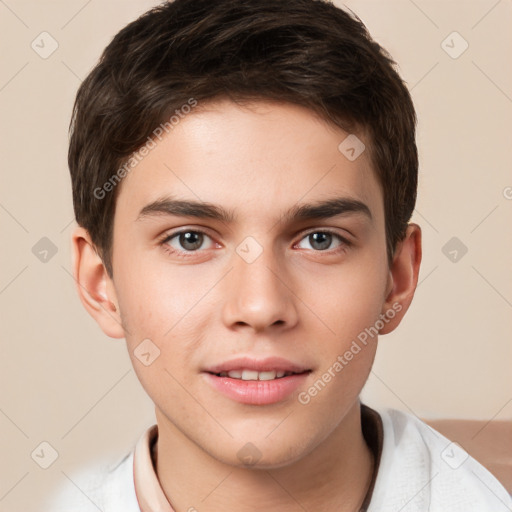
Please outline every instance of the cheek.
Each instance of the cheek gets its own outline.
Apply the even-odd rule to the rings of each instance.
[[[203,294],[202,287],[197,285],[202,279],[192,272],[193,266],[174,269],[158,259],[142,258],[133,257],[132,259],[119,262],[119,278],[116,283],[121,310],[131,335],[160,338],[171,336],[174,330],[180,326],[181,321],[192,309],[194,304],[198,302]]]
[[[385,281],[383,277],[383,267],[378,263],[374,266],[366,264],[359,269],[353,266],[346,272],[340,272],[329,281],[329,287],[327,293],[321,293],[316,287],[309,297],[324,325],[318,333],[314,354],[319,364],[316,373],[315,380],[302,396],[300,403],[311,407],[310,412],[325,415],[325,407],[332,411],[328,420],[334,428],[336,423],[346,411],[346,406],[356,400],[370,373],[377,347],[378,331],[375,327],[381,312]],[[315,318],[307,328],[311,333],[319,323]]]
[[[313,315],[308,317],[322,320],[322,333],[330,342],[322,344],[331,352],[341,350],[367,328],[373,326],[379,317],[384,299],[387,274],[385,265],[377,259],[362,256],[357,260],[346,266],[341,265],[332,272],[308,281],[310,287],[304,287],[304,292]]]
[[[125,278],[120,280],[118,288],[119,300],[123,322],[127,330],[126,339],[132,362],[141,382],[145,388],[173,387],[172,375],[185,385],[190,372],[184,372],[198,366],[194,362],[208,334],[208,321],[212,306],[205,295],[212,285],[208,284],[214,276],[205,276],[192,266],[183,266],[178,269],[173,269],[164,265],[141,265],[133,261],[131,265],[127,265],[118,273]],[[159,355],[149,367],[145,367],[137,357],[141,350],[143,340],[152,340],[148,345]]]
[[[181,401],[186,399],[183,389],[192,389],[195,375],[194,370],[198,366],[195,361],[200,348],[204,343],[208,329],[203,325],[205,314],[204,308],[198,301],[202,294],[195,293],[189,289],[184,292],[176,291],[176,280],[169,282],[159,279],[154,279],[146,274],[139,286],[135,286],[133,291],[125,297],[125,316],[128,320],[127,325],[129,332],[126,336],[127,345],[134,369],[140,382],[147,393],[156,404],[172,404],[176,413],[180,412],[181,416],[188,414],[182,409]]]

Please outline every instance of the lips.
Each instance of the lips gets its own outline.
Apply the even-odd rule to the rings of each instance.
[[[278,357],[271,357],[260,360],[248,357],[238,357],[238,358],[211,366],[205,369],[206,372],[218,375],[222,373],[228,374],[231,371],[251,371],[260,373],[271,372],[283,372],[286,374],[297,374],[311,371],[311,369],[301,364],[292,362],[288,360]],[[257,379],[248,379],[252,381]]]
[[[275,357],[258,360],[247,357],[242,357],[212,366],[203,371],[207,383],[218,392],[236,402],[251,405],[266,405],[276,403],[286,399],[301,386],[303,386],[312,370],[303,365],[280,358]]]

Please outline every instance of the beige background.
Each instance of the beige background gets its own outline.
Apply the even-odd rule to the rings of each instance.
[[[70,479],[78,466],[102,459],[117,459],[133,446],[145,427],[154,422],[153,408],[134,375],[123,341],[108,339],[80,305],[71,275],[70,234],[74,224],[67,162],[67,130],[75,91],[115,33],[157,1],[58,1],[0,0],[0,34],[3,60],[0,72],[0,130],[2,186],[0,190],[0,221],[2,236],[0,275],[1,352],[0,357],[0,512],[43,511],[46,491],[56,484],[74,485]],[[393,56],[412,92],[419,116],[418,139],[421,160],[419,197],[414,218],[424,229],[424,259],[416,299],[398,331],[381,339],[375,367],[362,396],[370,405],[395,407],[425,417],[512,419],[512,271],[511,266],[512,244],[512,68],[512,4],[511,0],[447,1],[417,0],[384,1],[350,0],[344,4],[360,15],[372,34]],[[49,468],[43,471],[30,457],[44,440],[60,454]],[[454,60],[440,44],[455,30],[470,44],[467,50]],[[30,46],[44,30],[59,43],[56,51],[44,60]],[[50,238],[58,252],[44,264],[31,250],[42,237]],[[455,263],[441,250],[453,236],[469,250]],[[462,41],[450,36],[447,41],[453,53],[461,48]]]

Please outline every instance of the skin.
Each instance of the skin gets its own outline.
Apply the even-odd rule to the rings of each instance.
[[[311,387],[362,332],[396,304],[402,308],[379,332],[385,334],[395,329],[410,305],[417,283],[421,254],[421,230],[411,223],[389,266],[386,256],[383,195],[366,151],[351,162],[337,148],[348,134],[324,122],[310,111],[300,106],[262,101],[241,107],[227,100],[217,100],[194,108],[122,181],[114,217],[113,279],[109,278],[86,230],[78,226],[72,234],[76,285],[83,304],[109,337],[125,338],[135,372],[154,404],[159,431],[157,447],[157,473],[165,494],[177,512],[194,507],[201,511],[298,511],[302,510],[355,511],[365,496],[374,461],[361,433],[359,395],[371,369],[377,344],[375,337],[308,403],[301,405],[296,396]],[[246,405],[231,400],[209,386],[201,372],[206,366],[226,361],[238,355],[282,357],[313,369],[294,395],[273,405]],[[142,207],[167,194],[177,198],[215,203],[235,213],[233,222],[164,215],[137,218]],[[372,218],[356,212],[331,218],[284,223],[284,212],[300,203],[310,203],[335,197],[355,198],[368,206]],[[195,252],[178,236],[163,244],[162,239],[180,228],[205,231],[203,242]],[[160,356],[147,367],[136,358],[133,351],[147,337],[160,349]],[[235,251],[248,235],[261,245],[262,254],[250,264]],[[236,453],[249,442],[256,446],[262,457],[251,467],[245,466]],[[335,233],[322,249],[309,235],[326,229]],[[165,251],[169,246],[191,257],[185,259]],[[341,242],[336,235],[346,238],[350,245]]]

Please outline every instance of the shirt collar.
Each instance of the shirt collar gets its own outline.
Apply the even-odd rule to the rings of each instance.
[[[135,490],[139,506],[142,512],[174,512],[163,491],[159,481],[153,464],[151,452],[158,437],[158,426],[155,424],[146,430],[137,443],[135,449],[133,467],[133,471]]]

